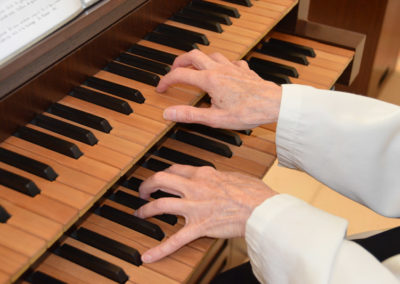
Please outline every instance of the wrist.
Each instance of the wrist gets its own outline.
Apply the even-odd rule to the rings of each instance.
[[[257,207],[258,207],[262,204],[267,200],[275,196],[275,195],[279,195],[279,193],[273,190],[268,187],[264,192],[260,192],[259,194],[254,195],[251,201],[247,202],[247,214],[243,214],[244,218],[243,222],[242,223],[242,236],[245,236],[246,229],[248,221]]]
[[[264,124],[273,123],[277,122],[279,115],[281,105],[282,95],[282,87],[273,83],[265,80],[262,89],[263,90],[262,97],[263,122]]]

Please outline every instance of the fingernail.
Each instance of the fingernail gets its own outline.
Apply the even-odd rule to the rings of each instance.
[[[176,109],[172,108],[169,108],[165,109],[163,114],[163,118],[167,120],[176,121]]]
[[[140,212],[139,208],[138,210],[134,211],[133,215],[137,217],[142,218]]]
[[[142,262],[147,263],[151,262],[152,258],[150,255],[145,254],[143,255],[142,256]]]

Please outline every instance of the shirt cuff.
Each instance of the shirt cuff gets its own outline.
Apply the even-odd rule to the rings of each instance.
[[[261,283],[327,283],[329,278],[336,253],[344,238],[347,227],[347,221],[341,218],[332,215],[311,206],[301,200],[286,194],[280,194],[268,199],[255,209],[247,222],[245,235],[248,248],[248,252],[254,273]]]

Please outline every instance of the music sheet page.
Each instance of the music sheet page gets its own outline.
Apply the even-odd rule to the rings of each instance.
[[[0,66],[17,54],[35,43],[61,26],[80,13],[83,9],[81,0],[0,0]]]

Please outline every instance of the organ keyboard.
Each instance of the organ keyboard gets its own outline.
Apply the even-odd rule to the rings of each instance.
[[[220,170],[239,171],[261,178],[276,158],[274,125],[265,125],[246,132],[229,131],[194,125],[177,125],[162,118],[162,110],[170,105],[183,104],[208,107],[202,91],[190,86],[176,85],[161,95],[154,91],[159,79],[166,74],[175,57],[195,47],[207,53],[220,52],[232,60],[246,59],[262,77],[279,83],[295,83],[311,85],[320,88],[331,88],[352,62],[354,51],[308,38],[271,30],[283,19],[291,19],[300,5],[297,0],[207,1],[173,1],[169,4],[154,0],[141,2],[139,6],[64,60],[4,97],[0,105],[2,113],[2,140],[0,147],[0,284],[17,281],[33,283],[183,283],[206,282],[225,266],[229,258],[230,247],[228,241],[205,238],[194,241],[174,254],[156,263],[142,265],[139,254],[175,232],[185,224],[180,216],[161,216],[144,221],[134,218],[135,204],[146,202],[138,198],[138,184],[155,172],[175,163],[213,166]],[[146,17],[143,30],[133,35],[128,25],[140,22],[139,17]],[[98,59],[100,55],[90,55],[100,42],[106,45],[103,59]],[[117,49],[105,50],[114,44],[108,41],[118,28]],[[275,41],[283,45],[271,52],[263,47]],[[304,49],[312,50],[316,54],[302,55]],[[302,64],[296,61],[299,56],[308,62]],[[165,193],[159,192],[154,198],[162,197]],[[55,76],[66,75],[54,82]],[[154,12],[154,19],[149,15],[148,11]],[[92,15],[97,15],[95,6]],[[120,1],[122,6],[128,1]]]

